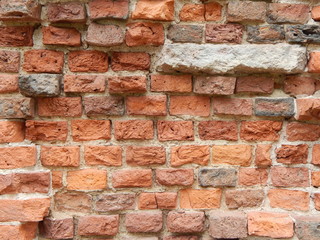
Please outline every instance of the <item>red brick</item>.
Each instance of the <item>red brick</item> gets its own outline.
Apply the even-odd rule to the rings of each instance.
[[[49,27],[43,27],[42,30],[43,40],[43,44],[54,45],[79,46],[81,46],[81,35],[79,31],[74,28],[63,28],[51,26],[47,26]]]
[[[189,4],[185,4],[180,11],[179,16],[180,20],[183,21],[204,21],[205,12],[205,8],[203,4],[195,4],[187,3]]]
[[[1,50],[0,53],[0,72],[18,73],[19,72],[20,64],[20,52],[13,51]]]
[[[142,193],[139,195],[138,206],[139,204],[139,209],[157,209],[157,203],[155,193]]]
[[[217,76],[212,76],[206,77],[202,76],[198,76],[195,78],[194,85],[194,92],[200,94],[208,94],[213,95],[211,94],[220,95],[232,95],[234,92],[236,80],[237,79],[233,77]]]
[[[156,96],[143,96],[131,97],[127,97],[126,104],[127,113],[130,115],[137,115],[158,116],[165,116],[167,112],[166,106],[167,100],[165,95],[160,95]]]
[[[73,218],[59,219],[51,219],[47,218],[43,220],[45,221],[40,222],[39,229],[39,235],[50,239],[72,239],[74,236],[74,227]]]
[[[288,214],[284,213],[279,213],[259,212],[248,212],[248,231],[249,235],[257,236],[261,236],[275,238],[289,238],[293,237],[294,233],[294,224],[292,218]]]
[[[258,168],[240,168],[239,175],[239,184],[241,185],[248,186],[261,185],[265,185],[267,184],[268,176],[268,172],[266,169]]]
[[[106,188],[107,186],[107,171],[103,170],[95,169],[81,169],[83,170],[69,171],[68,170],[67,177],[67,189],[70,190],[102,190]]]
[[[300,95],[304,94],[309,95],[313,95],[316,90],[316,84],[317,80],[315,78],[299,76],[287,76],[284,81],[284,92],[291,95]]]
[[[247,76],[243,77],[239,77],[237,78],[236,87],[236,93],[253,93],[270,94],[273,92],[274,88],[274,79],[271,77],[251,76]]]
[[[119,215],[107,215],[103,216],[99,215],[92,215],[90,216],[83,216],[79,218],[78,229],[78,234],[81,236],[112,236],[117,234],[119,229]]]
[[[112,54],[112,58],[111,67],[113,71],[130,71],[145,70],[149,70],[151,62],[149,54],[141,52],[115,52]]]
[[[0,175],[0,194],[6,194],[27,193],[48,193],[50,185],[50,173],[48,172],[29,172],[27,173],[15,173],[3,175]]]
[[[30,223],[25,223],[17,225],[0,225],[0,239],[5,240],[31,240],[35,238],[37,233],[38,226],[38,222],[28,222]]]
[[[236,141],[238,140],[238,136],[237,123],[236,121],[200,121],[198,127],[199,136],[201,140],[219,140]]]
[[[316,51],[314,52],[310,52],[309,55],[308,68],[308,72],[313,73],[320,73],[320,52]]]
[[[305,4],[297,4],[275,3],[270,3],[269,5],[269,9],[267,14],[268,16],[268,22],[271,23],[298,23],[303,24],[307,22],[309,20],[310,16],[309,14],[310,10],[309,5]]]
[[[71,121],[71,124],[73,141],[82,141],[99,140],[103,140],[101,139],[107,140],[111,139],[111,128],[110,121],[108,120],[95,120],[83,119],[81,120],[75,120]]]
[[[174,19],[174,0],[158,0],[154,1],[144,0],[139,0],[137,3],[135,8],[132,14],[132,18],[135,19],[160,20],[161,21],[173,21]]]
[[[272,145],[268,144],[263,144],[265,145],[260,144],[258,145],[257,146],[255,156],[255,165],[259,167],[268,167],[272,165],[271,152]]]
[[[158,137],[159,141],[169,141],[178,140],[183,141],[190,140],[194,140],[194,136],[193,123],[192,121],[158,121],[157,124],[158,133]]]
[[[305,164],[307,163],[308,153],[308,145],[304,144],[301,144],[297,145],[281,145],[281,147],[276,149],[276,152],[277,162],[285,164]]]
[[[184,190],[180,190],[180,207],[184,209],[213,209],[220,208],[220,205],[222,193],[221,189],[212,189],[208,190],[198,189],[182,189]]]
[[[219,3],[215,2],[210,2],[205,4],[204,3],[205,9],[205,20],[208,21],[217,21],[221,20],[222,12],[222,7]]]
[[[241,127],[240,134],[240,138],[247,141],[275,141],[279,140],[279,131],[281,130],[282,126],[282,122],[265,120],[260,120],[262,121],[246,121],[242,122]]]
[[[318,125],[312,124],[308,124],[296,122],[291,122],[287,124],[286,135],[288,141],[315,141],[319,139],[320,135],[320,126]]]
[[[182,233],[186,233],[203,232],[205,229],[205,216],[204,212],[199,212],[191,211],[193,212],[185,211],[172,211],[168,213],[167,220],[167,227],[169,232]]]
[[[0,93],[11,93],[18,92],[19,88],[18,87],[18,75],[0,74]]]
[[[17,98],[15,97],[13,98],[1,98],[0,101],[0,118],[22,118],[33,117],[34,113],[34,99],[30,98],[20,97]]]
[[[312,153],[312,159],[311,163],[315,165],[320,165],[320,144],[316,144],[313,146]]]
[[[209,97],[199,96],[171,96],[170,99],[170,105],[169,112],[170,110],[170,115],[182,115],[201,116],[209,116],[210,114],[210,99]]]
[[[163,238],[163,240],[198,240],[200,239],[196,236],[183,236],[180,235],[176,236],[168,236]]]
[[[190,186],[193,184],[194,180],[194,173],[193,169],[171,169],[167,168],[169,169],[156,169],[156,179],[159,184],[167,186],[176,186],[174,185],[183,186]]]
[[[99,19],[109,18],[122,19],[126,19],[128,16],[129,5],[129,1],[127,0],[111,1],[113,0],[93,0],[89,2],[89,11],[90,19],[94,20]]]
[[[129,120],[125,121],[115,121],[114,124],[114,129],[115,133],[114,134],[116,139],[119,140],[146,140],[153,139],[154,135],[153,130],[153,122],[150,120]]]
[[[52,188],[55,189],[59,189],[63,187],[63,172],[61,171],[52,171],[51,174],[52,174],[51,178],[52,182]]]
[[[251,164],[252,154],[252,146],[248,145],[214,145],[212,148],[213,153],[212,158],[212,162],[215,164],[226,164],[233,165],[248,166]]]
[[[0,39],[0,47],[18,47],[29,46],[33,46],[33,36],[34,28],[31,26],[2,26],[0,29],[1,34]]]
[[[9,222],[13,221],[30,222],[35,222],[42,221],[44,217],[49,214],[50,202],[50,198],[35,198],[31,199],[18,200],[10,199],[0,199],[0,211],[1,213],[0,218],[0,222]]]
[[[32,146],[26,146],[22,147],[1,147],[0,150],[0,169],[10,169],[21,168],[33,166],[37,163],[36,162],[37,154],[36,147]]]
[[[316,120],[320,119],[320,113],[319,115],[320,109],[320,98],[312,99],[307,98],[305,99],[296,99],[297,111],[297,113],[295,117],[298,120],[306,120],[304,121],[312,120]]]
[[[109,71],[108,70],[108,55],[105,53],[100,51],[94,50],[80,50],[78,51],[73,51],[69,53],[68,58],[68,62],[70,71],[75,72],[97,72],[101,73]]]
[[[130,47],[137,46],[151,45],[152,46],[159,46],[164,44],[164,30],[163,25],[159,23],[141,22],[137,22],[135,23],[131,23],[127,24],[126,38],[126,45]]]
[[[4,22],[8,21],[25,22],[37,22],[41,21],[41,4],[38,2],[34,0],[17,0],[13,1],[9,0],[3,0],[0,4],[0,20],[4,21]]]
[[[252,99],[248,99],[230,98],[217,97],[213,98],[213,108],[214,114],[231,115],[238,115],[249,116],[253,114],[253,104]]]
[[[27,120],[26,123],[26,139],[33,141],[66,141],[68,134],[68,125],[66,121],[41,121]]]
[[[118,188],[142,187],[151,187],[152,183],[152,170],[150,169],[123,169],[125,170],[120,170],[114,171],[112,177],[112,181],[113,187]]]
[[[261,206],[264,200],[264,191],[262,190],[256,189],[246,189],[244,190],[227,190],[225,193],[225,199],[227,207],[230,209],[248,208],[259,207]]]
[[[162,212],[137,212],[127,213],[125,217],[125,222],[126,230],[131,233],[155,233],[161,231],[162,227]]]
[[[49,3],[47,7],[47,12],[48,20],[51,22],[56,23],[61,22],[80,23],[84,23],[86,20],[86,15],[85,8],[83,4],[79,2],[62,2],[60,3]]]
[[[192,90],[192,76],[190,75],[160,75],[152,74],[151,77],[151,91],[156,92],[191,92]]]
[[[176,208],[177,193],[171,192],[163,192],[159,193],[141,193],[139,197],[139,209],[172,209]]]
[[[120,146],[85,146],[84,155],[85,160],[87,165],[94,165],[113,166],[121,166],[122,164],[122,150]]]
[[[38,99],[38,112],[39,116],[45,116],[50,117],[54,116],[67,117],[77,117],[81,116],[82,112],[81,97],[58,97],[56,98],[42,98]]]
[[[41,161],[44,166],[69,167],[75,167],[79,166],[80,158],[80,147],[76,146],[41,146],[41,156],[40,154]]]
[[[259,22],[264,22],[266,17],[267,3],[263,2],[244,1],[242,2],[237,1],[235,2],[230,2],[228,5],[227,20],[230,22],[246,22],[250,21]]]
[[[171,166],[180,166],[185,164],[189,164],[194,163],[192,164],[207,165],[210,157],[210,153],[209,146],[205,146],[187,145],[183,145],[185,146],[180,146],[172,147],[171,150]]]
[[[86,42],[90,45],[95,46],[108,47],[121,45],[124,41],[124,35],[123,31],[119,26],[115,25],[107,25],[92,23],[91,22],[87,30],[86,38]]]
[[[24,131],[24,122],[16,121],[0,121],[0,143],[18,142],[22,142],[23,141],[25,136]]]
[[[115,76],[113,77],[109,77],[108,79],[108,83],[109,93],[143,93],[147,91],[146,87],[147,83],[147,78],[144,76]]]
[[[126,149],[126,161],[128,165],[137,166],[147,166],[157,164],[165,164],[166,160],[166,152],[164,147],[159,147],[153,146],[155,147],[147,146],[128,146]]]
[[[270,202],[270,206],[274,208],[282,208],[288,210],[308,211],[309,209],[309,194],[308,192],[292,190],[278,189],[270,189],[268,193],[268,197]]]
[[[311,15],[313,19],[313,20],[318,21],[320,20],[320,6],[315,6],[312,8]]]
[[[122,97],[118,96],[109,96],[111,97],[105,96],[96,96],[92,97],[85,97],[83,102],[86,115],[89,116],[96,116],[123,115],[124,111],[124,100]]]
[[[92,212],[91,211],[92,205],[91,207],[92,198],[91,196],[84,193],[76,192],[68,192],[64,193],[60,192],[54,195],[54,201],[55,205],[54,206],[55,210],[65,212],[75,212],[78,214],[79,212],[84,213]]]
[[[106,79],[104,76],[96,75],[65,75],[64,78],[64,92],[86,92],[91,93],[100,92],[104,92],[106,87]]]
[[[238,24],[206,24],[205,41],[209,43],[236,43],[240,44],[242,42],[243,30],[243,26]]]
[[[271,177],[272,185],[278,187],[308,187],[310,186],[309,179],[309,170],[306,168],[299,168],[279,167],[272,167],[271,170]]]
[[[24,57],[23,70],[27,72],[38,73],[62,73],[64,62],[64,53],[60,51],[46,50],[29,50],[24,53]]]

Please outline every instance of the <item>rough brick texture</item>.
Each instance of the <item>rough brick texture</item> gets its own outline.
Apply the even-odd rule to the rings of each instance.
[[[320,49],[320,2],[315,0],[77,0],[0,0],[0,240],[62,239],[123,240],[188,240],[227,239],[242,240],[283,239],[320,240],[319,220],[320,208]]]

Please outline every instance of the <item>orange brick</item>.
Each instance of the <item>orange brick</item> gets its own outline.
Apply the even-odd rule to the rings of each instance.
[[[155,193],[141,193],[139,196],[139,201],[138,203],[139,209],[156,209],[158,208],[157,203],[156,197]]]
[[[293,221],[288,214],[284,213],[279,213],[259,212],[248,212],[248,234],[255,236],[261,236],[275,238],[289,238],[293,237],[294,231],[294,225]]]
[[[126,149],[126,160],[128,165],[137,166],[146,166],[156,164],[164,164],[166,161],[166,152],[164,147],[160,147],[142,146],[128,146]]]
[[[311,13],[312,17],[315,21],[319,21],[320,19],[320,6],[314,6],[312,9]]]
[[[78,50],[80,51],[75,51],[69,52],[68,58],[68,62],[70,71],[75,72],[97,72],[101,73],[109,71],[108,70],[108,55],[105,53],[100,51],[92,50]]]
[[[183,141],[190,140],[194,140],[194,136],[193,123],[192,121],[158,121],[157,124],[158,133],[158,137],[159,141],[169,141],[178,140]]]
[[[165,116],[167,112],[166,107],[166,101],[167,103],[166,96],[145,96],[131,97],[127,97],[126,106],[128,115],[138,115],[157,116]]]
[[[151,91],[158,92],[191,92],[192,90],[192,76],[190,75],[160,75],[152,74],[151,77]]]
[[[280,167],[276,166],[271,168],[271,181],[273,186],[280,187],[308,187],[310,186],[309,179],[309,172],[308,168],[296,167],[298,168],[286,167]]]
[[[114,172],[113,171],[112,180],[113,187],[117,188],[144,187],[151,187],[152,183],[152,170],[148,169],[127,169],[123,170],[118,170]]]
[[[40,157],[41,161],[44,166],[69,167],[75,167],[79,166],[80,160],[80,147],[76,146],[41,146],[41,153]]]
[[[36,236],[38,227],[38,223],[36,222],[32,222],[28,223],[24,223],[19,225],[0,225],[0,239],[7,240],[20,240],[26,239],[24,240],[34,239]]]
[[[312,164],[316,165],[320,165],[320,144],[316,144],[313,146],[312,153]]]
[[[83,170],[72,171],[68,171],[67,176],[67,189],[70,190],[101,190],[106,188],[107,184],[107,173],[105,170],[91,169],[81,169]]]
[[[26,123],[26,139],[33,141],[66,141],[68,133],[68,129],[67,122],[65,121],[41,121],[27,120]]]
[[[181,21],[204,21],[205,12],[205,8],[203,4],[185,4],[182,8],[179,14],[179,17]]]
[[[319,139],[320,137],[320,126],[315,124],[308,124],[296,122],[291,122],[287,124],[286,135],[288,141],[315,141]]]
[[[85,146],[84,154],[86,155],[84,157],[87,165],[94,165],[115,166],[121,166],[122,164],[122,150],[120,146]]]
[[[265,185],[267,184],[268,176],[268,172],[266,169],[258,168],[240,168],[239,175],[239,184],[242,185],[248,186],[261,185]]]
[[[117,76],[113,77],[109,77],[108,79],[108,83],[109,91],[111,93],[141,93],[146,92],[147,78],[144,76]]]
[[[208,21],[217,21],[221,20],[222,11],[222,7],[219,3],[215,2],[209,2],[204,5],[205,7],[205,20]]]
[[[263,144],[265,145],[260,144],[258,145],[257,146],[255,156],[255,165],[259,167],[267,167],[272,165],[271,152],[272,145],[268,144]]]
[[[82,110],[81,97],[58,97],[54,98],[42,98],[38,99],[38,112],[39,116],[45,116],[50,117],[54,116],[67,117],[77,117],[81,116],[82,112]]]
[[[0,150],[0,169],[10,169],[28,167],[33,166],[36,164],[36,160],[37,154],[36,147],[32,146],[27,146],[23,147],[1,147]]]
[[[125,38],[126,42],[126,45],[130,47],[137,46],[151,45],[152,46],[159,46],[164,44],[164,30],[163,25],[159,23],[141,22],[134,22],[136,23],[131,23],[127,24],[127,29]]]
[[[180,206],[181,208],[192,209],[213,209],[220,208],[220,205],[222,193],[221,189],[202,190],[192,189],[183,189],[185,190],[180,190]]]
[[[109,120],[86,120],[82,119],[84,120],[75,120],[71,121],[72,135],[74,141],[81,141],[100,140],[109,140],[111,137],[111,125]]]
[[[170,110],[170,115],[185,115],[198,116],[202,116],[206,117],[210,115],[210,99],[209,97],[199,96],[171,96],[170,99],[170,105],[169,112]]]
[[[241,127],[240,134],[240,138],[247,141],[275,141],[279,140],[279,133],[282,128],[282,122],[265,120],[260,120],[262,121],[246,121],[242,122]]]
[[[95,75],[65,75],[64,78],[64,92],[93,92],[91,93],[100,92],[104,92],[105,90],[106,80],[105,76]]]
[[[308,71],[308,72],[315,73],[320,73],[320,52],[310,52],[309,54]]]
[[[298,120],[306,121],[311,120],[318,120],[320,116],[319,117],[320,102],[320,98],[312,99],[307,98],[305,99],[296,99],[297,109],[297,113],[295,117]]]
[[[122,0],[115,2],[111,0],[93,0],[89,2],[89,13],[90,19],[95,20],[103,19],[105,18],[109,19],[110,18],[121,19],[125,19],[128,17],[128,13],[129,7],[128,8],[129,1],[127,0]]]
[[[60,51],[46,50],[29,50],[24,53],[24,57],[23,70],[27,72],[38,73],[62,73],[64,62],[64,53]]]
[[[154,136],[153,129],[153,122],[150,120],[130,120],[126,121],[115,121],[114,125],[115,137],[118,140],[144,140],[153,139],[153,134]]]
[[[185,164],[189,164],[194,163],[192,164],[207,165],[210,157],[210,153],[209,146],[205,146],[187,145],[183,145],[185,146],[172,147],[171,150],[171,166],[180,166]]]
[[[311,178],[312,186],[316,187],[320,187],[320,171],[315,171],[311,173]]]
[[[42,30],[43,40],[43,44],[54,45],[79,46],[81,46],[81,35],[79,31],[74,28],[63,28],[51,26],[47,26],[49,27],[43,27]]]
[[[161,21],[170,21],[174,20],[174,0],[159,0],[155,1],[143,0],[139,0],[137,3],[135,8],[132,14],[132,18],[135,19],[160,20]]]
[[[62,180],[63,176],[63,172],[61,171],[53,171],[51,172],[52,176],[51,175],[52,183],[52,188],[55,189],[59,189],[63,187],[63,182]]]
[[[268,197],[270,202],[270,206],[274,208],[282,208],[288,210],[308,211],[309,209],[309,193],[307,192],[294,190],[276,189],[270,189],[268,193]]]
[[[155,193],[157,204],[159,209],[172,209],[176,208],[177,197],[177,193],[173,192],[162,192],[160,193]]]
[[[0,143],[17,142],[21,142],[23,141],[25,136],[24,131],[24,122],[16,121],[0,121]]]
[[[252,156],[252,146],[248,145],[222,145],[220,146],[216,145],[212,147],[212,162],[215,164],[227,164],[232,165],[249,166],[251,162]]]

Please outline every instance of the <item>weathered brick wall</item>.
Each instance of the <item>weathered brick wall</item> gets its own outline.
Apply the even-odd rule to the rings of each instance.
[[[0,0],[0,240],[60,239],[177,240],[242,239],[282,239],[320,240],[320,142],[320,99],[319,95],[320,51],[320,3],[316,0],[273,0],[257,1],[219,0],[215,1],[147,0],[129,1],[87,0],[72,2],[63,0]]]

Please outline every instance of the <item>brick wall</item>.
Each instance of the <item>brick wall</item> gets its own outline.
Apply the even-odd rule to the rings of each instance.
[[[235,0],[200,1],[164,0],[96,0],[71,2],[54,0],[1,0],[0,6],[0,240],[62,239],[169,240],[250,239],[290,239],[313,240],[320,239],[320,142],[320,99],[319,95],[320,51],[320,6],[318,1],[294,0],[239,1]]]

